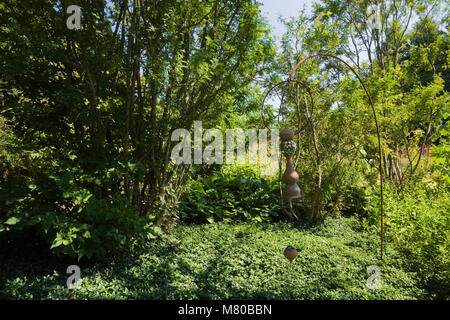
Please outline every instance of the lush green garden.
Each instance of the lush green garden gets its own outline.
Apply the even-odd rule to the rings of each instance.
[[[381,263],[377,257],[377,234],[364,231],[355,219],[329,219],[326,223],[318,225],[279,223],[274,224],[236,223],[220,223],[192,226],[180,226],[169,236],[165,236],[157,242],[148,242],[129,256],[120,256],[89,268],[82,268],[82,286],[72,292],[65,287],[66,276],[63,264],[52,265],[47,259],[30,259],[31,265],[21,265],[28,262],[9,259],[2,261],[2,280],[6,279],[6,285],[2,292],[4,297],[24,299],[66,299],[74,294],[79,299],[244,299],[411,299],[430,297],[420,284],[421,279],[417,272],[407,270],[402,264],[398,251],[389,246],[386,260]],[[383,287],[377,291],[366,288],[366,268],[370,265],[379,265],[382,273]],[[299,257],[291,264],[281,254],[287,244],[292,244],[299,249]]]
[[[449,72],[448,5],[443,1],[384,1],[378,28],[368,22],[367,8],[373,1],[324,0],[284,21],[286,31],[277,43],[257,1],[240,0],[214,1],[138,1],[79,1],[83,12],[80,30],[68,29],[65,0],[9,0],[0,7],[0,299],[450,299],[450,279]],[[282,129],[286,126],[295,130],[293,156],[301,198],[280,201],[282,165],[264,176],[261,149],[253,155],[250,134],[243,138],[244,163],[208,163],[207,151],[217,160],[222,154],[229,129]],[[301,65],[291,82],[283,82],[299,60],[316,53],[330,53],[347,61],[360,75],[373,102],[374,111],[357,77],[339,61],[317,57]],[[69,291],[66,285],[68,265],[80,265],[82,280],[78,287]],[[298,249],[298,257],[291,263],[282,254],[288,244]],[[173,151],[180,147],[190,161],[176,164]],[[384,218],[380,214],[380,173],[384,183]],[[373,265],[379,270],[380,287],[371,287]],[[201,142],[195,142],[195,122],[202,121]],[[216,129],[215,146],[205,133],[210,128]],[[384,259],[380,258],[380,233],[383,225]],[[277,140],[274,132],[270,132],[266,146]]]
[[[377,235],[372,232],[364,232],[357,220],[348,218],[328,219],[325,224],[315,225],[280,223],[275,224],[235,223],[222,223],[194,226],[180,226],[169,236],[165,236],[157,242],[149,242],[137,249],[132,256],[125,255],[94,266],[82,268],[82,281],[79,289],[70,292],[65,286],[66,276],[63,263],[41,257],[22,261],[11,258],[2,261],[2,280],[7,282],[2,291],[3,297],[25,299],[66,299],[73,295],[80,299],[247,299],[415,299],[435,297],[423,287],[421,274],[403,265],[399,251],[388,245],[387,258],[381,263],[377,256]],[[366,283],[368,276],[365,269],[370,265],[379,265],[382,273],[382,289],[368,290]],[[299,250],[299,257],[291,264],[281,255],[287,243],[295,245]]]
[[[449,297],[448,208],[449,195],[430,189],[425,192],[418,191],[400,200],[397,195],[387,192],[387,236],[385,258],[381,262],[379,254],[379,230],[370,224],[370,217],[344,216],[336,214],[321,222],[281,222],[273,203],[278,203],[270,197],[261,199],[258,190],[269,194],[277,185],[274,180],[263,180],[247,167],[238,167],[225,175],[219,172],[215,178],[220,180],[208,189],[208,181],[200,180],[204,189],[199,192],[195,186],[196,196],[205,199],[194,201],[190,195],[180,203],[179,210],[183,221],[167,234],[135,243],[131,251],[120,253],[106,259],[86,261],[54,256],[43,242],[22,234],[1,238],[1,298],[14,299],[428,299]],[[80,264],[82,278],[79,289],[69,290],[66,286],[66,267],[72,264]],[[380,268],[381,284],[380,289],[371,289],[366,285],[370,275],[366,268],[374,264]],[[298,249],[299,256],[291,263],[281,254],[288,243]],[[259,205],[255,212],[250,209],[256,200]],[[226,195],[216,200],[214,192]],[[192,211],[193,204],[205,204]],[[224,217],[218,213],[227,210]],[[210,216],[219,222],[211,222]]]

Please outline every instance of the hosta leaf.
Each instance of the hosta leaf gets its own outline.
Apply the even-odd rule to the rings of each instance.
[[[3,223],[10,225],[14,225],[17,224],[20,220],[21,219],[14,217],[9,218],[6,222]]]

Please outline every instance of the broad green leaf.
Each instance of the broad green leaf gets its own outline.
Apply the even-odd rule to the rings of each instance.
[[[14,225],[17,224],[20,220],[21,219],[14,217],[9,218],[6,222],[3,223],[10,225]]]

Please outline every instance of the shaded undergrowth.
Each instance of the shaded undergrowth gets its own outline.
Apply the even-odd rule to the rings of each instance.
[[[363,230],[358,220],[351,218],[332,218],[320,224],[292,223],[261,224],[249,223],[216,223],[204,225],[180,225],[170,234],[153,241],[145,242],[130,255],[117,255],[101,262],[79,261],[82,280],[78,289],[69,290],[65,287],[68,274],[64,273],[67,266],[78,262],[56,257],[47,252],[35,250],[12,255],[3,250],[1,256],[0,297],[4,299],[233,299],[420,299],[434,297],[420,287],[420,276],[414,272],[407,271],[398,252],[388,242],[385,260],[379,260],[379,239],[376,231]],[[375,290],[367,288],[367,266],[378,265],[381,273],[381,288]],[[281,254],[288,244],[298,249],[299,254],[292,264]]]

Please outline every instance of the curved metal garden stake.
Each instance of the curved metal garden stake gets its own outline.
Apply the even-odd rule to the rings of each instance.
[[[380,250],[381,260],[383,260],[384,238],[384,224],[383,220],[384,216],[383,197],[383,174],[382,155],[381,142],[380,131],[378,121],[372,99],[369,93],[365,84],[357,72],[345,61],[338,57],[331,54],[323,53],[309,55],[298,62],[291,72],[289,78],[286,80],[276,84],[270,88],[263,100],[263,105],[261,111],[261,117],[264,125],[267,127],[263,114],[263,110],[265,101],[269,93],[274,89],[284,83],[288,83],[294,80],[294,76],[296,71],[303,63],[312,58],[319,57],[323,57],[332,58],[337,60],[341,62],[349,68],[355,75],[358,79],[362,86],[367,96],[372,110],[376,128],[378,144],[379,160],[380,189]]]

